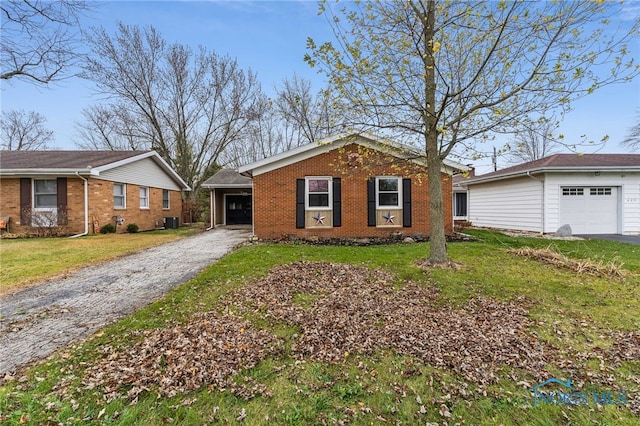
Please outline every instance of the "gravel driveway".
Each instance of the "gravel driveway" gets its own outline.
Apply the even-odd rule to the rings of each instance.
[[[43,359],[59,348],[89,336],[104,326],[137,310],[162,296],[172,288],[193,278],[203,269],[222,257],[238,245],[247,240],[250,234],[249,230],[216,229],[83,269],[64,278],[48,281],[10,295],[0,296],[0,378],[13,373],[19,367],[32,361]]]

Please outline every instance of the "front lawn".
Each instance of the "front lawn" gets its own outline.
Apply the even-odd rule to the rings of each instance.
[[[36,424],[300,424],[469,424],[540,425],[567,424],[636,425],[640,404],[640,246],[601,241],[556,241],[509,237],[484,231],[471,231],[480,241],[449,244],[449,255],[460,267],[453,269],[422,269],[418,262],[428,256],[428,243],[355,247],[290,244],[258,244],[240,248],[159,301],[109,327],[86,342],[67,349],[3,384],[0,390],[0,422]],[[513,248],[550,249],[582,262],[611,263],[624,273],[624,278],[593,276],[518,255]],[[556,383],[547,385],[534,401],[533,387],[551,378],[570,383],[572,390]]]
[[[61,237],[53,238],[0,239],[0,294],[11,292],[47,278],[69,273],[81,267],[108,260],[130,253],[185,237],[201,231],[201,227],[195,225],[190,227],[136,233],[112,234],[99,234],[76,238]]]

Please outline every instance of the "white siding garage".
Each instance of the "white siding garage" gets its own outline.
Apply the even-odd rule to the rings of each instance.
[[[570,224],[573,234],[619,234],[619,188],[610,186],[598,187],[564,186],[560,188],[560,214],[559,221],[561,225]]]
[[[527,230],[544,233],[554,233],[561,225],[570,224],[573,234],[611,234],[640,235],[640,154],[556,154],[548,157],[472,178],[464,182],[469,196],[468,203],[469,221],[475,226],[517,230]]]
[[[475,226],[538,232],[542,232],[542,201],[543,189],[540,181],[527,177],[519,177],[508,181],[492,182],[468,187],[468,220]]]

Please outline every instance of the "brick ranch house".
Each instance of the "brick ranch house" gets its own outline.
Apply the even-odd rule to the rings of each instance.
[[[373,136],[360,134],[349,134],[330,137],[319,142],[305,145],[239,168],[238,173],[224,169],[202,185],[210,190],[212,225],[239,223],[252,224],[254,236],[265,239],[294,238],[345,238],[386,237],[397,235],[424,237],[430,235],[428,186],[425,159],[404,147],[400,147]],[[466,167],[447,161],[442,171],[443,202],[446,234],[453,233],[451,174]]]
[[[125,232],[127,224],[134,223],[142,230],[149,230],[163,226],[164,217],[180,218],[182,208],[182,192],[191,189],[178,175],[155,151],[2,151],[0,155],[0,215],[6,228],[11,232],[28,232],[32,226],[60,226],[66,234],[77,234],[81,235],[98,232],[103,225],[110,223],[116,225],[117,232]]]

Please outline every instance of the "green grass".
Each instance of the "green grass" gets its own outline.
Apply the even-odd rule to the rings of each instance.
[[[0,294],[13,291],[43,279],[71,272],[81,267],[115,258],[120,256],[191,235],[199,231],[197,226],[157,231],[143,232],[131,234],[119,234],[93,235],[77,238],[41,238],[19,239],[0,239]]]
[[[95,338],[61,351],[53,358],[29,369],[22,380],[12,380],[0,386],[0,422],[17,425],[21,419],[29,424],[199,424],[222,423],[303,425],[342,422],[353,424],[437,424],[538,425],[570,424],[637,425],[637,418],[627,406],[533,406],[530,388],[535,382],[523,372],[502,368],[498,381],[482,390],[453,371],[436,368],[411,357],[383,349],[372,355],[350,354],[338,362],[326,363],[305,359],[294,359],[287,349],[236,375],[235,382],[259,382],[267,391],[247,400],[229,392],[205,387],[191,393],[163,399],[152,389],[142,394],[135,405],[124,397],[105,404],[101,389],[85,389],[81,383],[84,370],[100,357],[99,348],[106,343],[122,348],[133,344],[133,331],[164,326],[174,320],[185,322],[195,314],[215,310],[220,297],[250,281],[266,275],[274,266],[300,260],[340,262],[387,270],[396,275],[399,286],[405,279],[438,287],[441,305],[461,306],[473,297],[490,297],[508,301],[525,295],[531,302],[529,317],[534,322],[529,332],[570,355],[612,345],[608,331],[630,332],[640,329],[640,279],[636,276],[620,282],[578,274],[508,253],[507,249],[525,246],[545,248],[550,246],[572,258],[615,260],[631,272],[640,275],[640,247],[606,241],[555,241],[509,237],[484,231],[471,231],[480,241],[448,244],[449,256],[464,268],[421,270],[414,262],[428,257],[429,244],[407,244],[361,247],[316,246],[292,244],[261,244],[242,247],[209,268],[193,280],[170,292],[166,297],[107,328]],[[609,367],[612,384],[584,383],[587,391],[608,391],[614,384],[628,393],[628,399],[640,399],[640,359]],[[297,330],[257,317],[251,318],[258,327],[267,328],[288,341]],[[297,306],[308,307],[320,296],[300,295],[293,299]],[[599,372],[600,360],[591,357],[584,364],[584,368]],[[569,373],[560,365],[548,368],[564,380]],[[63,397],[59,396],[59,386],[68,388]]]

